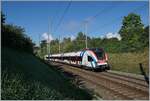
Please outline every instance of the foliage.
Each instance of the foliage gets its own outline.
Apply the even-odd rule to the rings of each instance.
[[[2,26],[5,22],[5,18],[6,19],[4,14],[1,12],[1,24]]]
[[[140,67],[139,68],[139,63],[142,63],[143,65],[144,70],[145,70],[148,76],[149,72],[149,49],[147,48],[143,48],[145,49],[141,52],[134,52],[118,53],[110,53],[108,54],[109,58],[109,64],[111,65],[111,69],[114,70],[120,71],[133,73],[140,74],[141,74]]]
[[[18,50],[25,51],[29,53],[33,53],[33,48],[34,44],[33,44],[31,39],[26,35],[25,36],[25,32],[24,28],[23,28],[19,26],[7,24],[3,24],[5,23],[5,16],[2,14],[1,13],[2,21],[1,23],[2,27],[1,33],[2,39],[2,47],[10,47]]]
[[[48,52],[47,48],[48,44],[47,46],[47,41],[46,40],[42,40],[40,44],[40,57],[41,57],[47,54]]]
[[[141,48],[143,44],[141,40],[141,38],[144,32],[144,28],[143,30],[144,25],[142,23],[139,15],[132,13],[128,14],[130,15],[124,17],[122,24],[122,26],[119,32],[120,36],[121,34],[122,40],[123,41],[125,41],[128,46],[129,47],[131,51],[135,51],[137,49],[141,49]]]
[[[6,71],[2,71],[2,100],[13,100],[11,99],[16,100],[22,100],[24,99],[29,100],[33,99],[43,100],[46,99],[44,100],[58,99],[56,100],[60,99],[63,99],[62,95],[58,92],[53,89],[50,88],[45,86],[41,83],[37,81],[31,81],[25,80],[25,79],[22,75],[18,73],[14,73],[8,74],[8,71],[4,70]]]
[[[142,44],[143,42],[143,47],[148,47],[149,45],[149,26],[146,26],[144,29],[144,33],[142,35],[140,40]]]
[[[41,100],[48,100],[55,99],[53,100],[65,99],[92,99],[92,95],[88,93],[85,89],[81,89],[73,84],[71,83],[70,79],[69,79],[61,72],[55,69],[57,67],[50,66],[44,63],[44,61],[37,59],[38,58],[34,56],[30,53],[33,53],[33,47],[34,45],[29,37],[25,35],[25,31],[24,28],[15,25],[5,24],[5,17],[2,13],[1,15],[2,19],[2,24],[1,22],[2,28],[2,69],[1,67],[2,73],[2,84],[1,88],[2,93],[1,94],[1,98],[4,100],[32,100],[36,99]],[[44,39],[41,43],[41,49],[40,51],[43,56],[48,52],[46,47],[49,46]],[[57,42],[58,44],[58,40],[57,39],[54,43],[55,46]]]
[[[18,51],[8,48],[3,48],[2,51],[2,69],[1,67],[2,73],[2,80],[1,95],[2,99],[12,100],[18,99],[23,100],[28,100],[28,99],[32,100],[36,99],[41,100],[58,99],[56,100],[63,99],[81,99],[92,99],[92,95],[88,93],[85,89],[82,89],[71,83],[71,79],[70,79],[64,75],[61,71],[57,70],[56,67],[54,67],[50,65],[48,65],[43,61],[32,55],[24,52]]]
[[[104,48],[105,51],[109,53],[117,53],[132,52],[141,51],[144,49],[142,48],[148,47],[149,43],[149,26],[146,26],[145,29],[143,24],[142,24],[140,16],[136,14],[132,13],[129,14],[123,18],[121,29],[120,28],[119,33],[121,36],[121,40],[119,40],[116,38],[104,38],[96,37],[90,38],[92,37],[87,36],[88,44],[88,48],[95,48],[99,47]],[[85,41],[86,37],[84,33],[82,32],[78,32],[77,35],[77,37],[73,40],[69,37],[64,38],[60,44],[60,53],[76,51],[79,51],[85,49]],[[45,44],[46,49],[49,49],[50,47],[51,53],[52,54],[59,53],[59,41],[58,39],[51,41],[50,45],[46,46]],[[45,51],[45,52],[41,57],[45,56],[43,55],[49,53]],[[42,51],[42,48],[41,49]]]

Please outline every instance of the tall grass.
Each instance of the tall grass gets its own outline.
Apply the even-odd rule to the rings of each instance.
[[[112,68],[110,69],[115,70],[126,72],[139,74],[141,73],[139,65],[139,63],[142,63],[145,71],[146,71],[147,75],[149,72],[149,52],[147,47],[143,52],[138,52],[130,53],[132,52],[126,53],[115,53],[109,54],[109,62],[112,67]]]
[[[36,99],[43,100],[47,99],[45,100],[58,99],[64,99],[62,95],[63,94],[61,94],[54,89],[52,89],[43,85],[43,84],[37,81],[26,81],[22,75],[18,73],[16,74],[10,73],[12,74],[6,74],[8,73],[7,71],[3,71],[2,74],[2,99],[5,100],[3,99],[19,100],[24,99],[29,100]]]
[[[2,51],[2,81],[1,92],[2,90],[1,97],[2,99],[13,100],[17,100],[15,99],[22,100],[30,100],[35,99],[44,100],[48,100],[50,99],[55,100],[64,99],[62,100],[69,99],[92,99],[92,95],[86,90],[78,87],[72,84],[70,79],[69,79],[62,73],[58,70],[55,69],[55,67],[47,65],[40,60],[38,59],[34,56],[29,54],[6,48],[3,48]]]

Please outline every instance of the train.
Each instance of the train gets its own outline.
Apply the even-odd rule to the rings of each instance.
[[[86,69],[95,70],[93,71],[98,70],[109,70],[110,68],[109,64],[108,63],[108,56],[106,52],[101,48],[88,48],[90,49],[85,49],[81,51],[73,52],[64,53],[58,54],[45,55],[45,60],[59,62],[65,63],[69,64],[74,65],[85,68]]]

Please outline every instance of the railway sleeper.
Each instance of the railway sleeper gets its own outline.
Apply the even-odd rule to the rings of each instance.
[[[138,85],[145,86],[143,87],[148,87],[148,85],[146,84],[147,83],[142,80],[139,80],[131,78],[124,77],[122,76],[118,76],[114,74],[110,74],[109,72],[106,73],[102,72],[104,73],[100,73],[106,76],[115,78],[116,79],[120,79],[130,83],[134,83]]]
[[[106,82],[105,83],[103,82],[104,83],[100,82],[101,83],[94,81],[92,80],[94,79],[90,79],[90,77],[87,72],[83,71],[84,70],[80,71],[74,68],[74,70],[79,71],[77,73],[78,75],[78,73],[83,74],[83,72],[87,74],[85,75],[80,76],[82,77],[82,78],[90,80],[90,81],[95,83],[99,85],[100,86],[102,86],[112,91],[112,92],[115,91],[114,92],[123,96],[129,99],[134,99],[134,97],[133,96],[129,96],[129,92],[128,94],[122,92],[123,90],[118,91],[114,89],[118,89],[117,88],[112,88],[109,86],[112,86],[112,84],[111,85],[107,85],[108,81],[112,83],[113,81],[113,84],[114,86],[116,87],[116,85],[115,85],[114,84],[118,84],[123,86],[122,87],[127,87],[127,88],[132,91],[133,90],[134,91],[136,89],[133,88],[132,87],[128,88],[130,86],[124,85],[126,84],[123,85],[122,84],[114,82],[113,80],[109,80],[104,77],[97,77],[97,75],[94,75],[92,73],[92,71],[90,75],[92,74],[93,76],[96,76],[97,79],[101,79],[99,78],[104,79],[102,80]],[[135,96],[137,93],[136,91]],[[145,96],[144,96],[145,98],[147,97]],[[133,89],[132,90],[131,89],[130,88],[131,88]],[[142,94],[141,96],[143,96]]]

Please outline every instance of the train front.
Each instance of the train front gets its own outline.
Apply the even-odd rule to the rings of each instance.
[[[99,48],[95,48],[97,49],[92,49],[92,50],[95,55],[97,59],[96,64],[96,68],[99,69],[100,68],[101,69],[105,69],[109,70],[110,68],[108,62],[108,56],[103,49]]]

